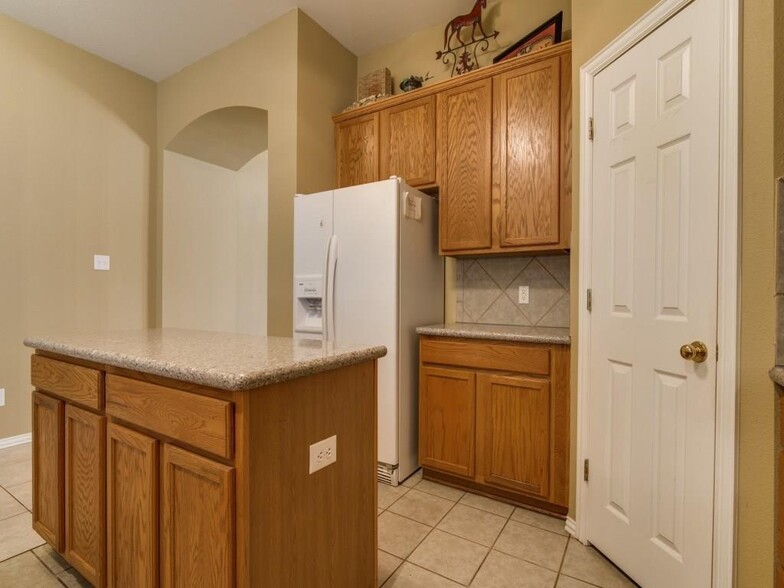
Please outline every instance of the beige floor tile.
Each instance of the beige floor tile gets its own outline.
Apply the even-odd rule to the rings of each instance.
[[[64,571],[57,575],[61,582],[70,588],[92,588],[92,585],[78,573],[75,569],[71,568],[71,569]]]
[[[7,488],[23,484],[32,480],[32,465],[31,460],[25,460],[0,464],[0,486]]]
[[[0,521],[22,513],[26,512],[25,507],[10,494],[0,487]]]
[[[553,588],[558,573],[494,550],[488,556],[471,584],[471,588]]]
[[[459,584],[411,564],[405,561],[398,569],[392,577],[384,584],[384,588],[460,588]]]
[[[494,549],[555,571],[559,570],[567,544],[568,538],[521,523],[510,521],[504,529],[495,545]]]
[[[402,483],[403,486],[411,488],[417,485],[422,479],[423,474],[422,469],[419,469],[405,480]]]
[[[378,552],[378,586],[380,587],[395,571],[399,567],[403,560],[399,558],[380,550]]]
[[[454,505],[451,501],[429,494],[412,489],[389,507],[389,511],[415,520],[430,526],[435,526]]]
[[[386,484],[378,483],[378,507],[385,509],[387,508],[397,500],[408,492],[410,488],[403,486],[392,487]]]
[[[20,445],[16,445],[8,448],[0,449],[0,468],[11,463],[17,463],[21,461],[31,461],[32,457],[32,443],[25,443]]]
[[[569,536],[565,529],[565,521],[562,519],[526,509],[522,508],[515,508],[511,518],[514,521],[520,522],[556,533],[565,536]]]
[[[37,558],[30,552],[26,552],[0,563],[0,586],[9,587],[62,588],[61,584]]]
[[[6,488],[7,491],[18,501],[22,503],[27,510],[32,510],[32,481]]]
[[[573,578],[564,575],[560,575],[556,584],[556,588],[595,588],[595,586]]]
[[[66,561],[47,544],[40,546],[32,551],[52,573],[56,575],[72,567],[67,561]]]
[[[378,508],[377,511],[377,515],[380,516],[384,511],[384,509],[380,508]]]
[[[489,547],[493,545],[506,523],[507,519],[494,514],[458,504],[447,514],[436,528]]]
[[[444,485],[428,480],[423,480],[415,486],[417,490],[438,496],[454,502],[458,501],[465,493],[464,491]]]
[[[407,558],[410,554],[431,530],[428,526],[387,511],[378,516],[378,547],[388,553],[403,558]]]
[[[613,565],[597,551],[592,547],[586,546],[571,538],[569,542],[561,571],[562,574],[605,588],[626,588],[636,586],[630,581]]]
[[[482,563],[488,551],[487,548],[467,540],[439,531],[435,529],[414,551],[409,558],[410,562],[465,585],[469,583]]]
[[[470,493],[466,493],[460,501],[463,504],[501,516],[508,518],[512,513],[515,507],[505,503],[481,496]]]
[[[28,512],[23,513],[4,520],[0,526],[0,561],[3,561],[39,546],[44,543],[43,539],[32,529],[32,515]]]

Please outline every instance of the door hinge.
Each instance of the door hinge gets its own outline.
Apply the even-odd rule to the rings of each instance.
[[[587,309],[590,313],[592,310],[592,289],[588,288],[590,289],[587,289],[587,304],[586,302]]]
[[[716,351],[715,358],[716,362],[718,362],[719,356],[719,346],[717,342],[716,347]]]
[[[593,117],[589,117],[588,122],[588,139],[591,141],[595,140],[594,139],[594,121]]]
[[[589,460],[585,458],[584,463],[584,481],[587,482],[589,481]]]

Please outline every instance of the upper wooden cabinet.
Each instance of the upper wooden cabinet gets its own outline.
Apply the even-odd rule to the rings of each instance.
[[[455,87],[438,94],[438,109],[439,207],[440,250],[445,253],[463,250],[487,249],[491,247],[491,147],[492,125],[492,79],[485,79],[474,83]]]
[[[422,98],[391,107],[380,112],[380,178],[384,179],[394,175],[404,178],[411,186],[420,187],[431,186],[436,183],[436,104],[435,95]]]
[[[379,180],[379,116],[377,112],[339,123],[336,127],[335,138],[336,143],[335,150],[337,166],[336,175],[337,187],[341,188],[375,181]]]
[[[495,255],[565,250],[570,248],[571,212],[571,43],[567,41],[542,51],[496,64],[405,94],[392,97],[334,117],[336,125],[337,186],[343,187],[398,175],[416,188],[438,187],[440,252],[445,255]]]

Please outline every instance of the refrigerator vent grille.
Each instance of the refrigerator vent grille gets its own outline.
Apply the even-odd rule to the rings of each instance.
[[[377,476],[378,482],[394,486],[398,485],[397,469],[392,469],[385,465],[378,464],[377,469]]]

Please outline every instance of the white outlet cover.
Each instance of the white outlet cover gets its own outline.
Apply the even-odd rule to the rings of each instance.
[[[336,434],[331,437],[310,445],[309,452],[309,473],[311,474],[337,461],[337,451]]]
[[[529,304],[529,286],[519,286],[518,299],[519,304]]]
[[[0,388],[0,407],[5,406],[5,390],[4,388]]]
[[[94,257],[94,270],[103,271],[110,271],[110,255],[100,255],[96,254]]]

